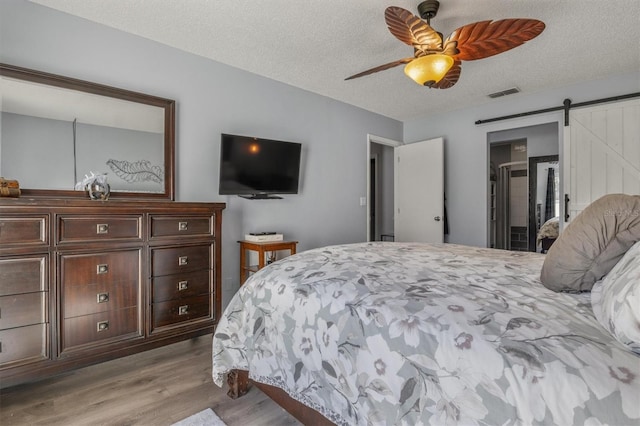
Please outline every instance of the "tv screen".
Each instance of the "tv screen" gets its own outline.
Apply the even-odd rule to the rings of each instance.
[[[274,194],[294,194],[298,193],[301,147],[300,143],[289,142],[226,134],[222,134],[221,138],[219,195],[230,195],[253,196],[250,198],[268,198],[263,195]]]

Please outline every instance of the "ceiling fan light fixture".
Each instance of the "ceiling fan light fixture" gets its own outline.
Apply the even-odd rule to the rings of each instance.
[[[429,87],[438,83],[444,77],[454,64],[454,59],[450,56],[443,54],[432,54],[420,57],[413,60],[406,65],[404,69],[405,74],[421,86],[427,86]]]
[[[545,24],[540,20],[523,18],[480,21],[465,25],[455,30],[446,38],[431,27],[430,20],[436,16],[439,6],[438,0],[425,0],[417,6],[420,15],[426,22],[405,9],[395,6],[390,6],[385,9],[385,21],[391,34],[403,43],[412,47],[414,56],[404,58],[369,69],[346,78],[348,80],[365,76],[405,64],[405,74],[422,86],[440,89],[446,89],[455,85],[460,77],[462,62],[481,59],[496,55],[519,46],[536,37],[545,29]]]

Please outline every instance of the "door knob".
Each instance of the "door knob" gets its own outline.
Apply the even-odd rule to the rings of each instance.
[[[435,221],[440,221],[441,219],[441,217],[439,216],[437,216],[435,217],[434,218]]]

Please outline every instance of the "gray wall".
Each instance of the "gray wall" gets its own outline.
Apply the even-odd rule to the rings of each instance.
[[[299,240],[299,250],[331,244],[357,242],[366,240],[366,208],[359,205],[359,198],[366,195],[366,163],[367,133],[398,140],[402,137],[402,123],[391,119],[197,56],[22,0],[1,0],[0,5],[0,58],[2,62],[96,82],[176,100],[177,110],[177,201],[219,201],[228,203],[223,215],[223,300],[225,304],[238,287],[238,241],[247,231],[274,230],[284,233],[285,238]],[[287,195],[283,200],[251,201],[232,196],[218,196],[218,172],[220,133],[232,133],[301,142],[303,146],[300,195]]]
[[[0,176],[18,180],[21,187],[31,188],[35,185],[42,189],[73,189],[74,184],[73,151],[73,127],[71,122],[41,118],[4,112],[0,115],[2,124],[0,134],[0,145],[2,149],[0,160]]]
[[[494,100],[487,104],[459,110],[454,113],[445,112],[409,121],[404,123],[404,141],[408,143],[442,136],[445,140],[445,188],[447,199],[447,209],[450,231],[448,242],[480,246],[487,246],[487,197],[488,193],[487,176],[488,159],[487,134],[499,131],[550,123],[558,123],[558,135],[561,165],[563,158],[563,112],[560,111],[479,125],[473,124],[478,120],[552,107],[561,106],[564,99],[569,98],[575,103],[640,91],[640,72],[628,74],[624,74],[606,79],[553,88],[530,95],[516,94],[501,100]]]
[[[96,174],[105,173],[112,191],[122,191],[161,192],[164,188],[164,182],[146,181],[128,181],[120,177],[108,164],[107,160],[126,161],[131,163],[131,169],[136,170],[138,161],[148,161],[148,168],[164,166],[164,134],[142,131],[78,123],[76,135],[77,175],[78,181],[91,172]]]
[[[74,142],[73,122],[2,112],[1,116],[0,143],[4,155],[0,155],[0,176],[8,176],[19,181],[20,185],[25,188],[73,190],[74,185],[92,172],[96,174],[107,173],[111,190],[138,191],[161,191],[164,184],[153,182],[127,182],[116,175],[107,164],[108,159],[133,161],[148,160],[153,165],[163,166],[163,134],[79,123],[77,122]],[[76,174],[74,177],[74,157],[75,156]]]

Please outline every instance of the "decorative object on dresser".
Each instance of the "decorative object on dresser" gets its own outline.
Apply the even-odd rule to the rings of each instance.
[[[220,317],[221,305],[220,276],[221,248],[220,240],[221,218],[225,203],[190,203],[159,201],[111,201],[103,203],[74,199],[5,199],[0,200],[0,386],[6,387],[213,332]]]
[[[0,197],[20,197],[21,193],[18,180],[8,180],[0,176]]]
[[[85,175],[85,179],[76,183],[75,188],[77,190],[86,190],[91,200],[100,200],[104,201],[108,199],[110,194],[110,186],[107,181],[107,174],[101,174],[97,175],[90,171],[90,175]]]

